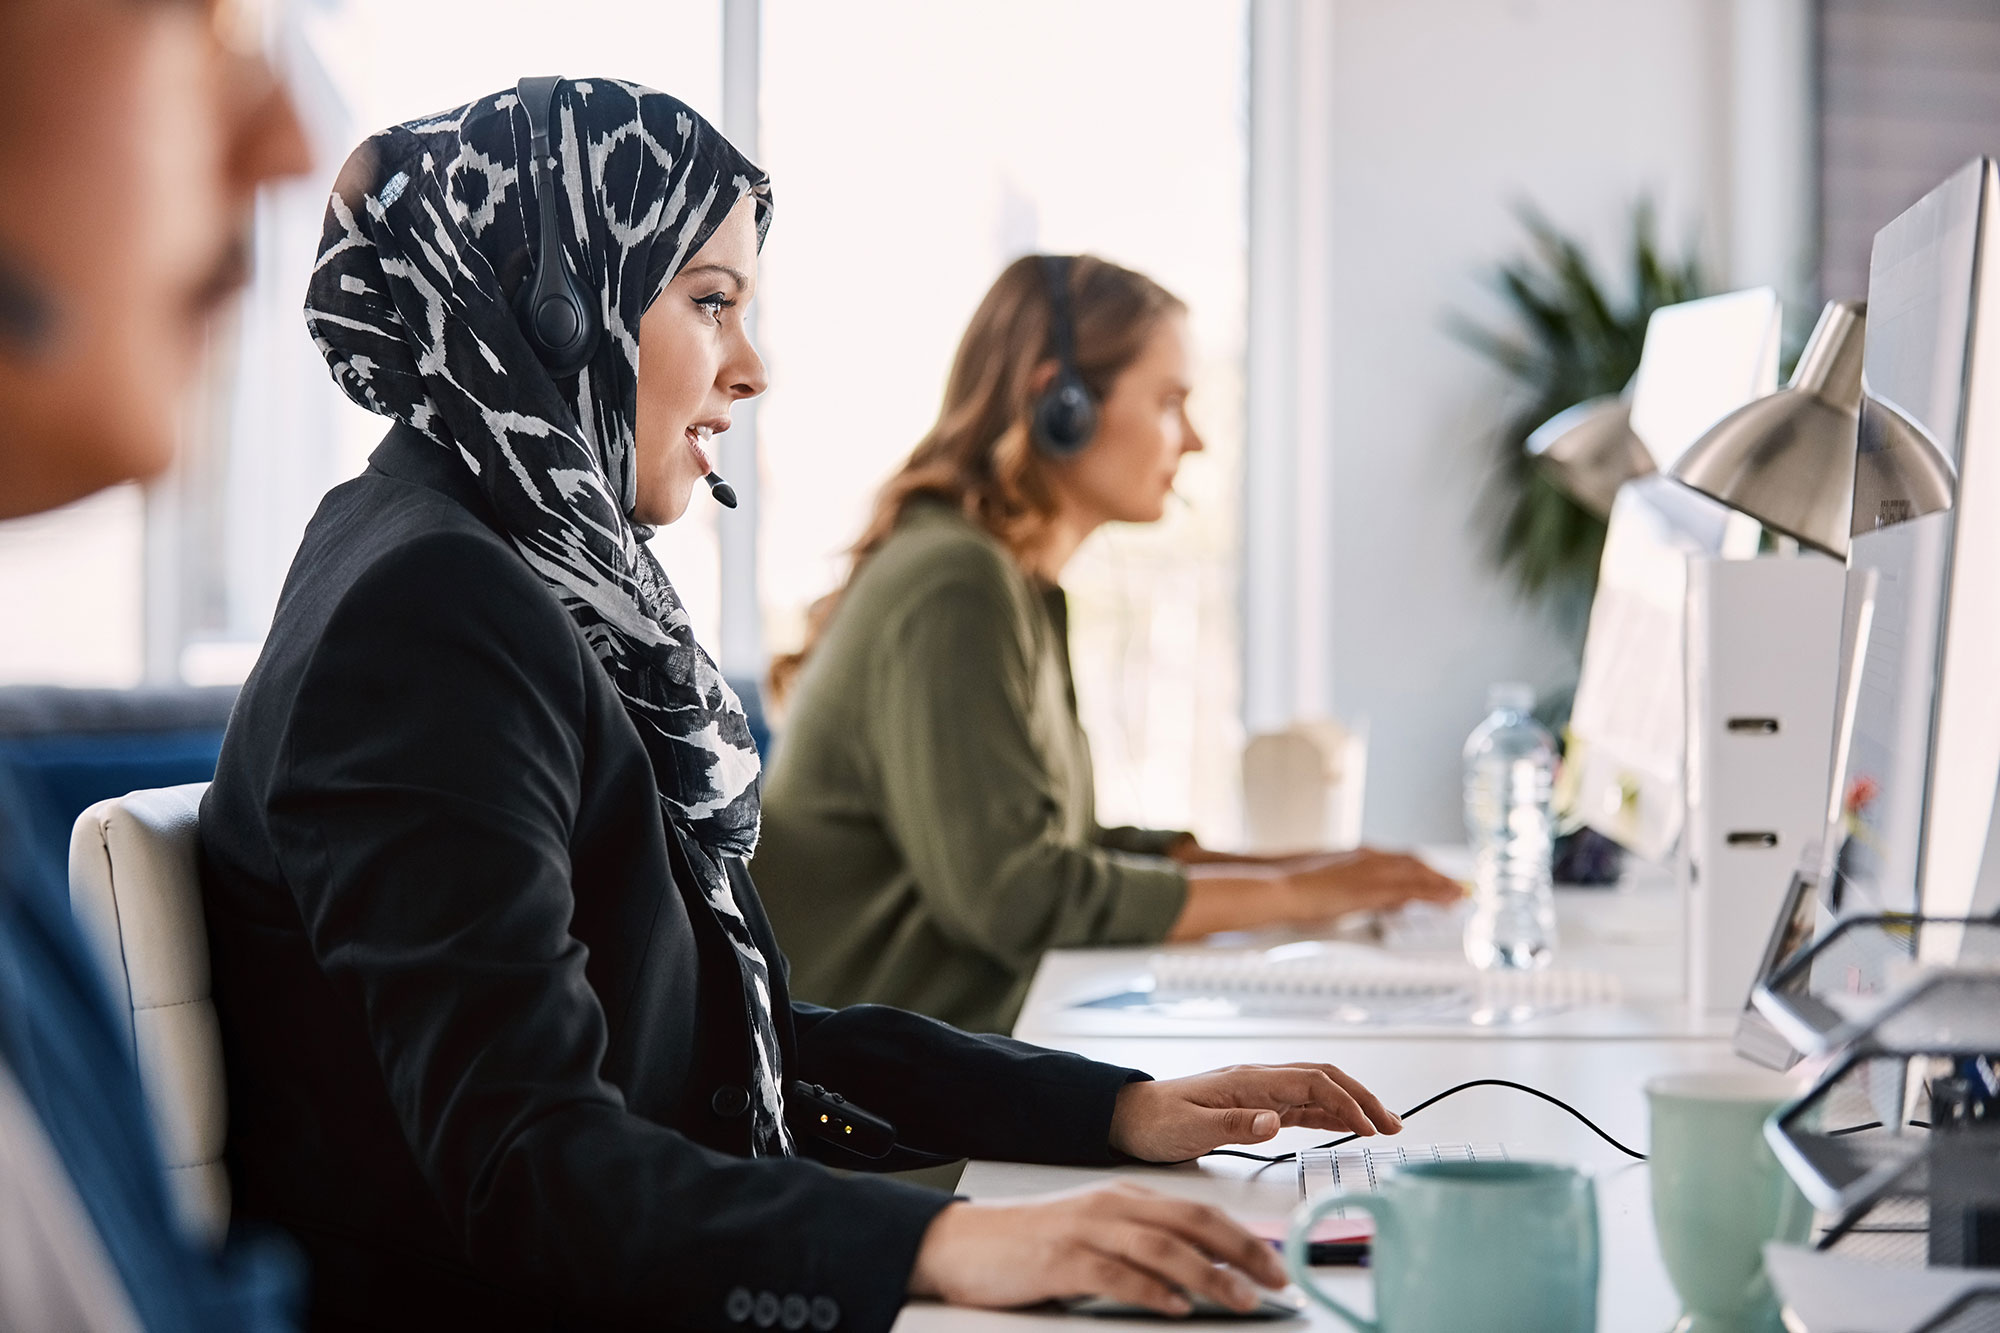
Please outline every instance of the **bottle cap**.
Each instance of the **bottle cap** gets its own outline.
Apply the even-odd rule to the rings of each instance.
[[[1490,685],[1487,700],[1489,710],[1509,709],[1526,713],[1532,711],[1535,700],[1534,690],[1529,684],[1518,682],[1503,682]]]

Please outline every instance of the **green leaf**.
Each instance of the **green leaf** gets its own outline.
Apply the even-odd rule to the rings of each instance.
[[[1620,392],[1636,371],[1648,322],[1655,308],[1697,298],[1708,291],[1695,249],[1670,257],[1659,246],[1655,210],[1648,199],[1633,206],[1628,254],[1619,266],[1629,275],[1629,291],[1613,291],[1604,283],[1583,247],[1528,201],[1513,207],[1527,240],[1523,253],[1494,265],[1487,279],[1510,315],[1513,328],[1497,328],[1448,311],[1445,326],[1453,338],[1490,361],[1513,383],[1512,405],[1486,444],[1490,466],[1481,511],[1493,560],[1526,600],[1574,602],[1594,589],[1605,524],[1555,486],[1524,452],[1527,436],[1555,413],[1593,397]]]

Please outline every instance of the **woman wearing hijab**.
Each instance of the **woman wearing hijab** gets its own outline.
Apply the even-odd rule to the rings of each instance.
[[[620,1326],[885,1330],[909,1294],[998,1307],[1097,1290],[1183,1312],[1188,1291],[1244,1307],[1280,1274],[1268,1250],[1218,1213],[1127,1187],[1045,1200],[974,1204],[881,1176],[833,1174],[810,1160],[889,1171],[963,1155],[1073,1163],[1182,1159],[1292,1123],[1370,1132],[1399,1126],[1361,1086],[1328,1065],[1243,1068],[1167,1081],[877,1008],[830,1011],[797,1005],[744,863],[759,831],[758,761],[742,714],[645,544],[652,525],[676,519],[708,466],[703,442],[765,378],[743,327],[771,202],[766,178],[679,101],[620,82],[577,79],[553,90],[548,158],[530,162],[530,106],[514,90],[375,135],[343,169],[308,292],[307,321],[345,391],[395,421],[363,476],[331,492],[303,538],[262,657],[244,687],[202,815],[203,869],[232,1093],[230,1154],[238,1213],[289,1226],[313,1259],[315,1328]],[[513,304],[552,251],[602,328],[581,369],[551,370],[525,336]],[[849,1149],[839,1121],[872,1126],[891,1123],[874,1159]]]
[[[1215,931],[1320,924],[1345,912],[1459,898],[1461,888],[1409,856],[1377,852],[1266,859],[1211,853],[1185,832],[1100,827],[1094,817],[1090,745],[1077,716],[1061,570],[1101,524],[1159,521],[1183,456],[1204,447],[1186,413],[1193,361],[1183,303],[1145,275],[1089,256],[1025,256],[1003,271],[973,316],[954,360],[937,423],[881,491],[845,588],[818,606],[805,650],[776,664],[773,685],[790,687],[785,730],[767,795],[767,831],[753,867],[795,965],[798,993],[821,1004],[895,1003],[976,1031],[1010,1029],[1045,950],[1192,939]],[[1081,406],[1050,419],[1059,374]]]

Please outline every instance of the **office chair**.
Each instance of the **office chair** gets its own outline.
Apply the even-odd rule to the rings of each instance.
[[[225,1163],[226,1090],[218,1016],[211,995],[210,962],[197,869],[196,820],[206,782],[137,792],[91,805],[78,817],[72,833],[69,867],[71,907],[105,974],[116,1012],[129,1017],[132,1048],[179,1210],[193,1231],[219,1248],[227,1231],[230,1203]]]
[[[1351,849],[1359,845],[1366,773],[1367,735],[1365,724],[1350,729],[1327,719],[1295,723],[1281,730],[1252,736],[1243,751],[1241,769],[1245,846],[1250,851],[1264,853]]]

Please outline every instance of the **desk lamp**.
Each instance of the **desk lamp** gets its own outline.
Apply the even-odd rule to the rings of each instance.
[[[1732,412],[1700,438],[1668,471],[1676,480],[1812,548],[1845,561],[1852,535],[1945,510],[1951,503],[1953,470],[1927,432],[1892,405],[1867,394],[1863,372],[1866,303],[1836,300],[1827,303],[1786,388]]]
[[[1560,489],[1600,519],[1608,519],[1618,490],[1627,482],[1656,472],[1655,464],[1646,447],[1632,428],[1630,393],[1592,398],[1562,411],[1537,428],[1526,441],[1526,451],[1547,470]]]

